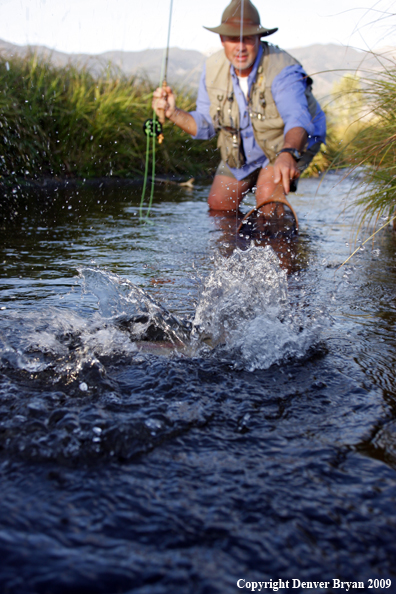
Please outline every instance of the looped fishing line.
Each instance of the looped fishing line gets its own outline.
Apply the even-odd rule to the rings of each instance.
[[[139,221],[147,223],[149,222],[148,218],[152,205],[154,193],[155,181],[155,169],[156,141],[157,137],[162,131],[161,124],[158,122],[155,110],[153,110],[152,125],[148,126],[148,120],[145,124],[144,129],[147,137],[146,150],[145,169],[142,193],[139,210]],[[173,0],[170,0],[170,8],[168,28],[167,44],[162,63],[159,86],[163,86],[167,78],[167,74],[169,51],[170,36],[173,5]],[[147,185],[150,154],[150,138],[152,138],[152,163],[151,188],[148,205],[145,216],[143,216],[143,207]]]

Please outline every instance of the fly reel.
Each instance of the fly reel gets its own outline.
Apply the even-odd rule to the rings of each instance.
[[[161,144],[164,138],[162,131],[162,125],[158,120],[148,119],[143,123],[143,130],[146,136],[153,138],[157,136],[159,144]]]

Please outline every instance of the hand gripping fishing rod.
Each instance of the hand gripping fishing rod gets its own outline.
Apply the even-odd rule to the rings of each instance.
[[[156,119],[154,112],[154,117],[145,121],[143,128],[144,131],[147,136],[156,137],[158,138],[158,143],[162,144],[164,137],[162,131],[162,127],[165,122],[165,109],[160,108],[158,111],[158,119]],[[171,26],[173,5],[173,0],[171,0],[170,5],[167,42],[165,60],[163,71],[163,76],[161,75],[162,82],[161,86],[165,92],[167,87],[167,76],[169,56],[169,50]],[[166,91],[165,95],[166,98]]]
[[[139,218],[141,222],[144,219],[147,222],[152,203],[154,193],[155,173],[155,145],[157,137],[158,143],[162,144],[164,137],[162,130],[162,126],[165,122],[165,109],[161,109],[157,119],[155,111],[153,111],[153,117],[144,121],[143,130],[147,138],[146,149],[146,159],[144,179],[142,194],[139,211]],[[169,52],[169,48],[171,25],[173,4],[173,0],[170,0],[170,6],[168,32],[165,61],[163,64],[160,80],[162,80],[162,89],[166,91],[167,85],[167,75]],[[151,189],[149,203],[145,217],[143,217],[143,206],[147,183],[148,175],[149,158],[150,150],[150,141],[152,138],[152,164]]]

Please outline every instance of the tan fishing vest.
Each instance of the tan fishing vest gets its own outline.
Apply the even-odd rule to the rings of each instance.
[[[257,142],[271,162],[275,161],[276,155],[283,145],[284,141],[284,123],[278,111],[270,89],[274,79],[285,67],[299,63],[296,59],[276,46],[262,42],[263,54],[257,72],[256,80],[253,82],[247,107],[255,136]],[[243,151],[239,126],[239,108],[233,93],[233,88],[229,62],[222,50],[208,58],[206,65],[206,87],[210,101],[210,113],[215,129],[219,132],[218,143],[222,158],[230,167],[237,168],[242,167],[246,160]],[[317,112],[318,105],[311,91],[311,84],[308,84],[305,92],[311,117],[314,118]],[[308,79],[308,83],[313,82]]]

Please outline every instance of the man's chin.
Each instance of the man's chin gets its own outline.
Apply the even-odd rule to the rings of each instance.
[[[233,65],[235,69],[236,69],[241,72],[245,72],[244,71],[249,69],[252,65],[252,64],[248,62],[244,62],[240,63],[236,61],[234,61]]]

